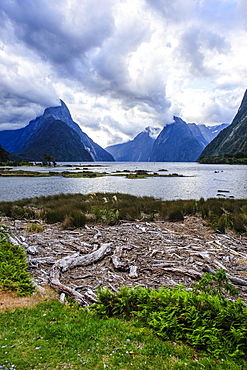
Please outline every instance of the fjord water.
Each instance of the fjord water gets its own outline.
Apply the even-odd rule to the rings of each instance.
[[[80,193],[87,194],[93,192],[98,192],[125,193],[138,196],[152,196],[163,200],[184,199],[193,199],[221,197],[247,198],[247,165],[204,165],[193,162],[158,162],[154,163],[150,162],[99,162],[97,163],[68,163],[71,167],[57,166],[56,168],[44,167],[26,167],[17,169],[42,171],[46,172],[53,171],[57,171],[59,176],[51,177],[0,177],[0,201],[8,201],[45,195],[52,195],[62,193]],[[127,179],[122,176],[107,176],[95,178],[65,178],[59,174],[63,171],[74,171],[77,165],[83,165],[83,167],[96,172],[103,172],[112,173],[127,170],[131,171],[144,170],[166,175],[176,173],[185,177],[152,177],[141,179]]]

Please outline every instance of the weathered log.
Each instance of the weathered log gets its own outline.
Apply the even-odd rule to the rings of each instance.
[[[93,275],[91,274],[85,274],[87,275],[75,276],[71,276],[72,279],[77,280],[83,279],[91,277],[93,277]]]
[[[54,264],[56,262],[56,258],[52,257],[46,257],[32,258],[30,255],[29,257],[29,261],[30,263],[38,265],[43,264]]]
[[[190,277],[194,279],[203,277],[202,276],[202,274],[200,272],[193,269],[189,269],[187,270],[183,268],[178,269],[176,268],[167,268],[163,267],[164,272],[169,272],[177,274],[185,275]]]
[[[123,251],[123,247],[121,246],[117,246],[115,249],[114,254],[112,256],[112,262],[114,266],[115,269],[124,269],[126,267],[126,263],[124,263],[121,259]]]
[[[114,287],[111,283],[108,282],[109,287],[116,293],[118,292],[118,289]]]
[[[105,257],[111,251],[110,247],[112,243],[104,243],[98,250],[86,255],[81,256],[80,257],[78,253],[71,256],[65,257],[57,261],[52,267],[50,271],[49,282],[52,287],[60,292],[62,292],[71,296],[81,305],[87,305],[90,303],[86,300],[84,296],[90,299],[91,301],[93,297],[91,293],[82,294],[60,282],[61,273],[65,272],[76,267],[82,266],[86,266],[98,261]]]
[[[230,280],[234,283],[238,285],[245,286],[247,286],[247,281],[245,280],[244,280],[237,278],[227,275]]]

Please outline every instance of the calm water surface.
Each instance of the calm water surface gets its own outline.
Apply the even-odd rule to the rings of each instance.
[[[52,195],[60,193],[81,193],[86,194],[92,192],[102,192],[125,193],[140,196],[153,196],[162,200],[183,199],[195,199],[215,197],[222,197],[247,198],[247,165],[204,165],[196,163],[174,162],[139,163],[127,162],[100,162],[94,163],[97,167],[93,168],[91,163],[78,163],[71,167],[42,168],[22,168],[22,169],[46,171],[54,170],[58,172],[58,176],[52,177],[8,177],[10,178],[0,177],[0,201],[4,200],[9,201],[30,197],[45,195]],[[156,172],[163,169],[169,170],[163,174],[177,173],[189,177],[145,178],[147,179],[129,179],[119,176],[109,176],[97,178],[65,178],[59,175],[59,172],[67,170],[70,171],[79,164],[98,172],[103,172],[112,173],[117,171],[142,169]]]

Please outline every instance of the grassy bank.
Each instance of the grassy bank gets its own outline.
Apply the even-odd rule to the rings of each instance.
[[[126,321],[116,318],[102,319],[87,310],[80,309],[76,306],[64,306],[56,302],[39,304],[36,308],[28,309],[18,309],[12,312],[7,312],[0,314],[1,329],[0,336],[0,363],[3,369],[32,370],[48,369],[52,370],[59,369],[128,369],[138,370],[143,369],[214,369],[238,370],[247,368],[245,360],[236,360],[224,358],[217,359],[199,352],[188,346],[170,341],[163,341],[159,338],[149,329],[144,327],[137,321]]]
[[[96,193],[92,193],[87,195],[79,194],[62,194],[51,196],[44,196],[12,202],[0,202],[0,215],[10,217],[14,219],[38,219],[48,223],[52,223],[61,222],[65,228],[82,227],[87,223],[102,223],[110,225],[116,224],[121,220],[127,220],[132,221],[136,220],[151,221],[159,220],[178,221],[183,221],[185,216],[192,215],[200,215],[212,229],[224,233],[226,229],[230,228],[238,233],[245,233],[247,229],[247,199],[241,199],[240,200],[225,198],[215,198],[204,200],[202,197],[199,201],[193,200],[185,200],[163,201],[150,197],[138,197],[126,194]]]

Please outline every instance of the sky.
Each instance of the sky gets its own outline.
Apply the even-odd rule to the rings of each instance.
[[[247,87],[247,0],[241,0],[34,0],[0,0],[0,130],[20,128],[27,125],[30,120],[42,114],[45,108],[60,105],[59,99],[63,100],[70,110],[73,120],[78,123],[83,131],[102,147],[131,140],[147,126],[160,127],[172,122],[174,114],[187,122],[210,125],[231,122],[237,111]]]

